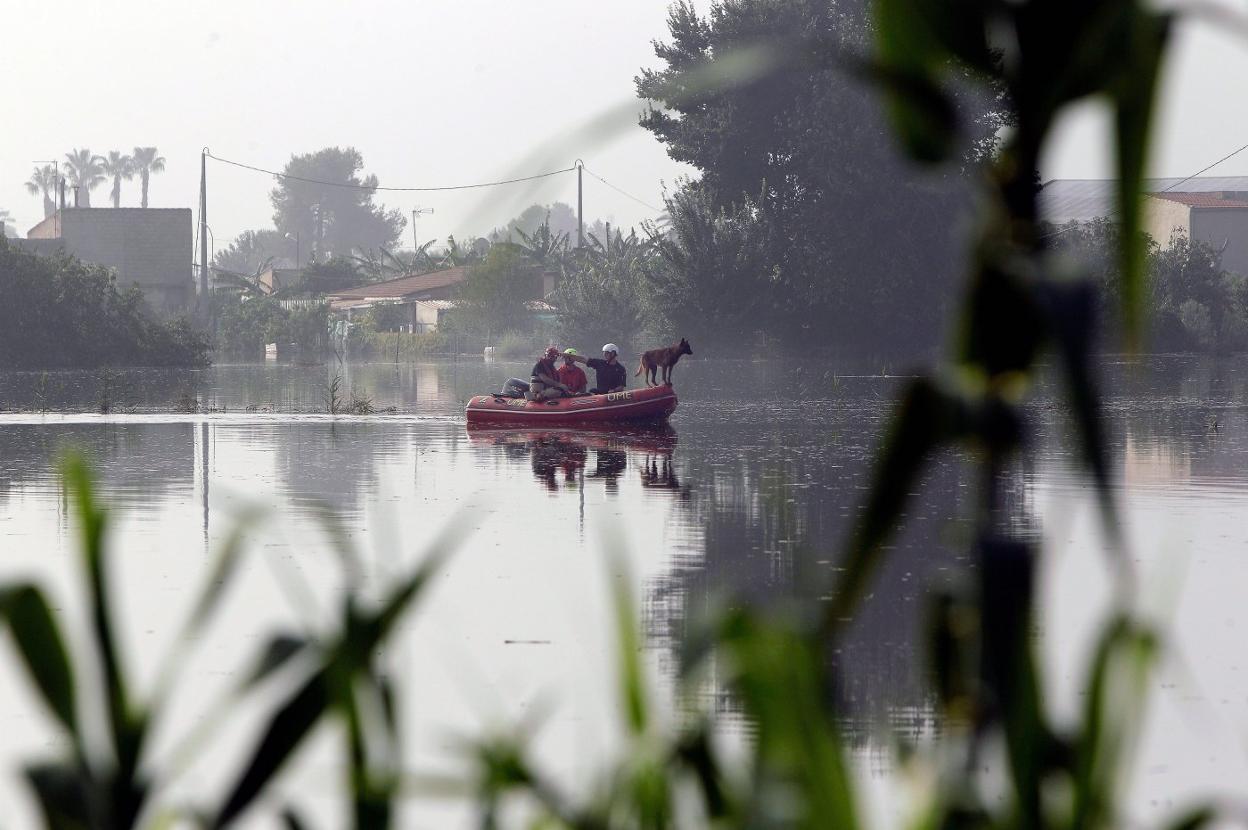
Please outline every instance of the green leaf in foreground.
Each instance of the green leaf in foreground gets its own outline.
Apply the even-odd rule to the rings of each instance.
[[[76,703],[75,679],[67,648],[56,621],[41,591],[32,585],[21,585],[0,590],[0,616],[8,625],[21,656],[45,703],[77,743],[80,739]]]

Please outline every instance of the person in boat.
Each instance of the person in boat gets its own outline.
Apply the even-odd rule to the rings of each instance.
[[[579,354],[574,348],[564,350],[562,364],[558,370],[558,379],[568,390],[569,394],[574,396],[585,394],[588,384],[588,380],[584,371],[574,363],[574,358]]]
[[[602,348],[604,358],[586,358],[578,354],[571,355],[572,360],[584,363],[596,371],[596,386],[590,390],[590,394],[602,394],[624,390],[627,385],[627,372],[624,366],[618,361],[619,347],[613,343],[606,343]]]
[[[568,392],[567,388],[558,378],[558,370],[555,364],[560,352],[553,346],[547,348],[534,366],[531,373],[530,387],[525,397],[533,401],[554,399],[564,396]]]

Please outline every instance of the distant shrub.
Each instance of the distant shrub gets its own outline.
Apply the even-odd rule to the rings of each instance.
[[[0,366],[7,368],[90,368],[104,366],[204,366],[209,362],[210,344],[207,337],[184,319],[162,322],[152,315],[138,286],[120,290],[110,269],[82,262],[71,256],[43,257],[17,250],[0,237],[0,290],[6,300],[0,314]]]
[[[352,328],[349,344],[349,353],[354,357],[367,357],[379,360],[394,360],[396,356],[400,360],[413,360],[448,353],[450,349],[450,338],[441,332],[421,333],[389,332],[370,331],[363,327]]]
[[[538,349],[538,342],[533,335],[514,331],[509,331],[502,334],[494,345],[496,355],[503,357],[520,357],[529,355]]]
[[[1178,314],[1180,320],[1189,337],[1203,349],[1210,350],[1214,347],[1214,330],[1210,311],[1205,305],[1193,299],[1189,299],[1181,303]]]

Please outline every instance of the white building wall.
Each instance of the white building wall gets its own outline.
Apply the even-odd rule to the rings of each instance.
[[[1172,236],[1177,230],[1191,237],[1191,218],[1192,209],[1188,206],[1178,202],[1150,196],[1144,200],[1142,215],[1143,229],[1163,248],[1169,247]]]

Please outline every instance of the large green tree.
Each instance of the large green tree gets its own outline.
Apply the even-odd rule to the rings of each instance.
[[[663,68],[644,71],[637,79],[638,93],[652,103],[640,123],[666,145],[671,157],[697,167],[701,176],[692,184],[709,208],[770,225],[764,266],[755,276],[776,314],[770,331],[795,344],[836,343],[885,346],[902,330],[906,346],[935,343],[960,260],[956,244],[960,218],[968,214],[970,182],[964,168],[985,154],[1003,120],[997,99],[965,95],[958,105],[968,111],[972,129],[962,137],[963,164],[921,176],[898,153],[877,94],[848,70],[866,50],[870,32],[865,3],[824,0],[716,0],[704,17],[688,1],[675,4],[669,15],[670,42],[655,43]],[[783,66],[726,84],[708,84],[709,70],[740,66],[741,55],[762,53]],[[821,60],[791,60],[815,44],[819,44]],[[671,277],[698,292],[689,272]],[[721,326],[722,337],[732,341],[739,333]],[[722,290],[713,278],[704,291]]]
[[[216,267],[238,274],[251,275],[277,260],[281,259],[293,262],[295,255],[295,240],[271,229],[245,230],[225,248],[216,252],[213,262]]]
[[[692,183],[676,191],[668,200],[669,223],[664,232],[650,231],[659,258],[642,271],[647,283],[644,294],[652,311],[652,328],[661,328],[671,336],[685,336],[694,342],[741,348],[752,347],[759,335],[790,325],[778,286],[780,266],[772,262],[774,223],[760,220],[753,210],[741,206],[719,207],[703,187]]]
[[[356,149],[335,147],[291,157],[271,194],[275,226],[279,232],[297,234],[306,250],[316,259],[350,255],[353,251],[392,247],[396,244],[406,224],[401,211],[373,203],[379,179],[374,175],[362,175],[364,164],[362,156]]]

